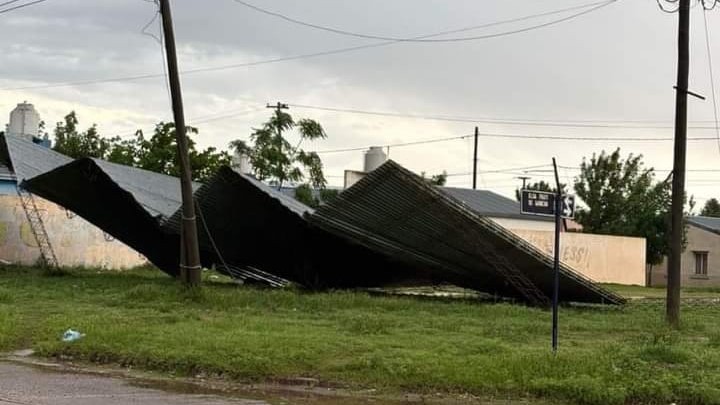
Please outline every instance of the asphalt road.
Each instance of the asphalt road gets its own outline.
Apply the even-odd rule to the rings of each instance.
[[[155,389],[134,387],[122,379],[85,374],[78,374],[54,372],[34,367],[0,362],[0,405],[88,405],[93,404],[112,405],[119,404],[158,405],[172,404],[179,405],[268,405],[266,401],[221,398],[216,396],[172,393]]]

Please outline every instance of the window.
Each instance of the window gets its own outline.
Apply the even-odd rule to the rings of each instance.
[[[708,258],[708,252],[702,252],[696,251],[692,253],[694,253],[695,263],[695,275],[707,276]]]

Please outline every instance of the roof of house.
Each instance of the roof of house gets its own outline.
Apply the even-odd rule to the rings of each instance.
[[[521,213],[520,203],[512,199],[503,196],[488,190],[478,190],[449,187],[444,187],[443,190],[455,198],[461,201],[471,209],[481,215],[490,217],[520,219],[535,221],[540,221],[551,222],[554,218],[524,214]]]
[[[131,193],[138,203],[154,216],[159,214],[165,217],[171,217],[181,204],[180,193],[180,183],[178,178],[141,169],[109,162],[101,159],[92,159],[96,164],[115,182],[122,188]],[[73,162],[73,159],[49,148],[12,135],[4,135],[8,156],[14,173],[19,184],[30,179],[59,168]],[[200,183],[193,183],[194,190],[200,187]]]
[[[720,218],[715,217],[695,216],[690,216],[686,218],[688,223],[702,229],[713,233],[720,234]]]

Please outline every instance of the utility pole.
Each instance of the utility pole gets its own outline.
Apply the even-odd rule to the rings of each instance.
[[[524,190],[526,187],[526,182],[532,178],[528,176],[520,176],[515,178],[522,180],[522,189],[520,190]]]
[[[473,172],[473,190],[477,189],[477,174],[478,152],[478,143],[479,133],[479,129],[476,125],[474,135],[474,149]]]
[[[670,251],[668,259],[667,295],[666,304],[666,318],[668,323],[675,328],[679,327],[680,308],[681,268],[681,260],[684,225],[685,176],[686,166],[687,132],[687,106],[689,67],[689,28],[690,0],[678,0],[679,21],[678,36],[678,63],[676,93],[674,155],[672,188],[671,225],[670,223],[671,238]]]
[[[176,52],[175,37],[169,0],[160,0],[160,11],[162,18],[164,39],[175,126],[178,160],[180,168],[180,174],[182,205],[181,254],[180,270],[182,282],[189,286],[199,285],[201,281],[201,269],[194,201],[192,186],[192,180],[188,152],[182,96]]]
[[[284,103],[278,102],[274,105],[267,103],[266,108],[271,109],[275,109],[278,141],[278,147],[280,148],[279,153],[282,154],[282,136],[281,119],[282,109],[289,109],[289,106]],[[282,189],[284,178],[279,178],[278,190]],[[280,166],[281,172],[283,172],[284,168]]]

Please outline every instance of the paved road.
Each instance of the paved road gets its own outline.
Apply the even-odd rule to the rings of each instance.
[[[32,367],[0,362],[0,405],[93,405],[97,404],[108,405],[132,404],[145,405],[164,405],[168,404],[183,405],[269,405],[264,401],[220,398],[216,396],[168,393],[160,390],[134,387],[122,379],[84,374],[74,374],[54,372]]]

